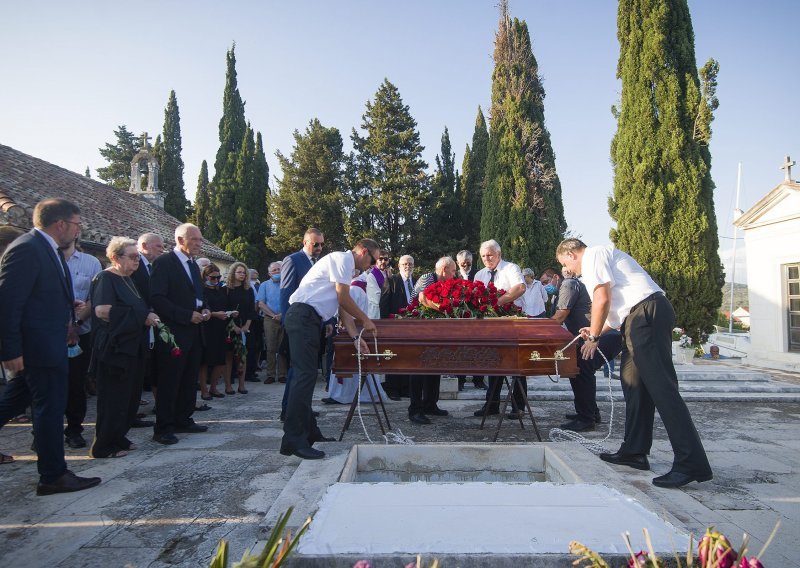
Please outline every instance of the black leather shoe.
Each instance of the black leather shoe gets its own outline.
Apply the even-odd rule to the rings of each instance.
[[[320,416],[320,415],[319,411],[312,411],[312,416],[316,418]]]
[[[208,426],[196,424],[197,423],[191,423],[184,426],[179,426],[175,427],[175,433],[200,433],[208,431]]]
[[[612,454],[606,453],[600,453],[600,460],[617,465],[622,465],[641,470],[649,470],[650,468],[647,456],[639,454],[624,454],[618,451],[618,452]]]
[[[307,448],[301,448],[293,450],[282,448],[279,450],[281,454],[286,456],[293,455],[299,457],[303,459],[321,459],[325,457],[325,452],[309,447]]]
[[[335,438],[329,437],[327,437],[323,435],[320,435],[315,437],[309,438],[309,444],[313,445],[314,443],[321,442],[332,442],[336,441]]]
[[[145,420],[141,419],[135,419],[130,427],[135,428],[139,428],[152,427],[156,424],[155,423],[154,421]]]
[[[476,411],[475,411],[473,415],[477,417],[481,417],[484,416],[484,412],[487,415],[498,415],[499,413],[499,407],[490,407],[488,411],[489,412],[485,412],[486,407],[485,406],[480,409]]]
[[[483,379],[474,379],[473,382],[474,388],[478,389],[487,390],[488,388]]]
[[[703,482],[711,480],[713,478],[713,474],[709,473],[701,475],[689,474],[672,470],[664,475],[653,478],[652,482],[654,486],[665,488],[677,488],[686,485],[692,481]]]
[[[168,433],[163,434],[155,434],[152,439],[157,442],[166,445],[172,445],[178,443],[178,438],[174,434]]]
[[[402,398],[398,395],[392,394],[387,393],[387,397],[389,400],[396,401],[400,401],[401,399]]]
[[[414,415],[409,415],[409,420],[414,423],[426,425],[427,424],[431,424],[431,420],[423,414],[416,414]]]
[[[425,415],[442,416],[449,416],[449,412],[443,409],[437,408],[439,407],[435,407],[431,409],[426,409],[424,412]]]
[[[329,397],[321,399],[322,403],[331,405],[336,404],[345,404],[338,401]]]
[[[72,471],[68,470],[60,477],[51,483],[38,482],[36,494],[40,496],[62,493],[79,491],[99,485],[102,479],[98,477],[90,477],[86,478],[76,476]]]
[[[568,430],[576,432],[592,431],[596,428],[594,422],[586,422],[576,419],[574,419],[559,426],[564,430]]]
[[[71,448],[75,449],[82,448],[86,447],[87,443],[81,434],[76,434],[65,437],[65,443]]]
[[[574,413],[567,413],[566,415],[565,413],[565,418],[569,420],[575,420],[580,418],[578,414]],[[601,418],[600,414],[596,414],[594,418],[594,422],[598,424],[601,423]]]

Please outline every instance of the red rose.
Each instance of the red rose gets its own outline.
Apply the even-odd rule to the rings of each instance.
[[[412,311],[411,314],[413,317],[418,317],[420,315],[419,311],[415,309],[415,310]]]
[[[396,314],[389,314],[389,319],[394,319],[396,318]]]
[[[485,313],[488,309],[487,305],[483,304],[484,305],[480,305],[479,308],[478,308],[481,313]]]
[[[171,351],[171,355],[173,358],[177,358],[181,356],[182,354],[182,350],[178,347],[174,347]]]
[[[472,318],[473,316],[472,312],[468,311],[470,310],[465,310],[462,315],[462,318]]]
[[[225,339],[225,343],[227,344],[231,344],[232,342],[232,341],[231,337],[226,337]]]
[[[407,309],[408,308],[400,308],[399,311],[400,314],[402,314],[406,313]]]

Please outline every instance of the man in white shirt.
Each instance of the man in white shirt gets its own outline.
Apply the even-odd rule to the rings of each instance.
[[[377,333],[375,325],[355,303],[349,293],[350,284],[354,269],[367,270],[373,263],[379,247],[372,239],[361,239],[350,252],[333,252],[322,258],[311,267],[289,299],[289,307],[283,319],[288,338],[292,364],[294,371],[293,383],[288,395],[283,437],[280,449],[281,455],[293,455],[305,459],[322,459],[326,453],[311,447],[316,441],[333,441],[323,436],[316,423],[311,406],[317,373],[317,364],[323,324],[340,312],[342,322],[351,338],[359,344],[362,353],[369,352],[365,338],[358,339],[358,332],[353,319],[360,321],[365,332]]]
[[[498,305],[502,306],[514,302],[521,307],[521,297],[525,291],[525,286],[520,266],[502,259],[502,253],[500,245],[494,240],[489,240],[482,243],[480,247],[480,256],[485,267],[476,273],[474,281],[480,281],[486,284],[493,283],[498,290],[505,290],[504,294],[498,298]],[[474,412],[474,416],[479,416],[499,414],[499,401],[501,386],[501,377],[489,377],[489,384],[486,396],[486,403],[482,408]],[[515,411],[524,411],[524,401],[521,393],[514,389],[513,398],[515,405]],[[519,381],[515,379],[512,384],[521,384],[523,389],[527,392],[526,380],[523,378]],[[508,417],[517,418],[516,412],[512,412]]]
[[[537,317],[546,317],[545,309],[548,295],[543,285],[535,277],[533,270],[529,268],[525,268],[522,272],[526,286],[526,289],[522,297],[523,304],[522,306],[523,310],[528,316]]]
[[[556,257],[563,267],[580,276],[592,298],[590,325],[579,330],[586,342],[581,349],[581,356],[589,360],[596,352],[598,339],[604,328],[620,328],[624,338],[622,352],[621,375],[626,407],[625,438],[619,450],[612,454],[600,454],[602,461],[643,470],[650,469],[647,457],[652,445],[654,413],[657,408],[673,447],[674,459],[672,468],[667,474],[653,478],[653,484],[660,487],[679,487],[694,481],[702,482],[712,479],[712,471],[698,433],[679,391],[677,378],[671,356],[671,334],[675,321],[674,311],[663,291],[633,258],[611,246],[589,247],[578,239],[566,239],[556,248]]]

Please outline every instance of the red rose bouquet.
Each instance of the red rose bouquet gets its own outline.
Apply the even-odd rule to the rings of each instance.
[[[401,319],[405,318],[424,319],[447,318],[482,319],[481,318],[523,315],[521,308],[512,303],[499,307],[497,301],[506,291],[496,289],[493,283],[486,285],[482,282],[459,279],[437,281],[426,288],[423,294],[426,300],[426,304],[421,304],[417,297],[405,308],[401,308],[395,318]]]
[[[156,325],[159,339],[170,346],[170,353],[173,358],[177,358],[181,356],[182,352],[176,341],[174,336],[168,326],[159,321]]]

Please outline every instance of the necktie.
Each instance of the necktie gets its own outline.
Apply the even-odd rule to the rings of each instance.
[[[496,270],[490,270],[491,277],[490,278],[489,283],[494,283],[496,272]]]
[[[74,308],[74,293],[71,275],[62,250],[58,248],[57,254],[64,272],[70,303],[71,317],[71,321],[75,322],[76,320]]]
[[[204,292],[202,283],[200,279],[199,268],[192,258],[187,261],[189,265],[189,269],[191,276],[194,289],[197,301],[202,304],[204,296]]]
[[[147,263],[145,265],[149,276],[152,272],[152,268],[151,264]]]
[[[317,257],[313,257],[313,255],[310,260],[311,260],[311,264],[314,265],[317,261],[318,260]]]
[[[410,302],[413,298],[413,289],[412,287],[410,278],[406,280],[407,293]]]

